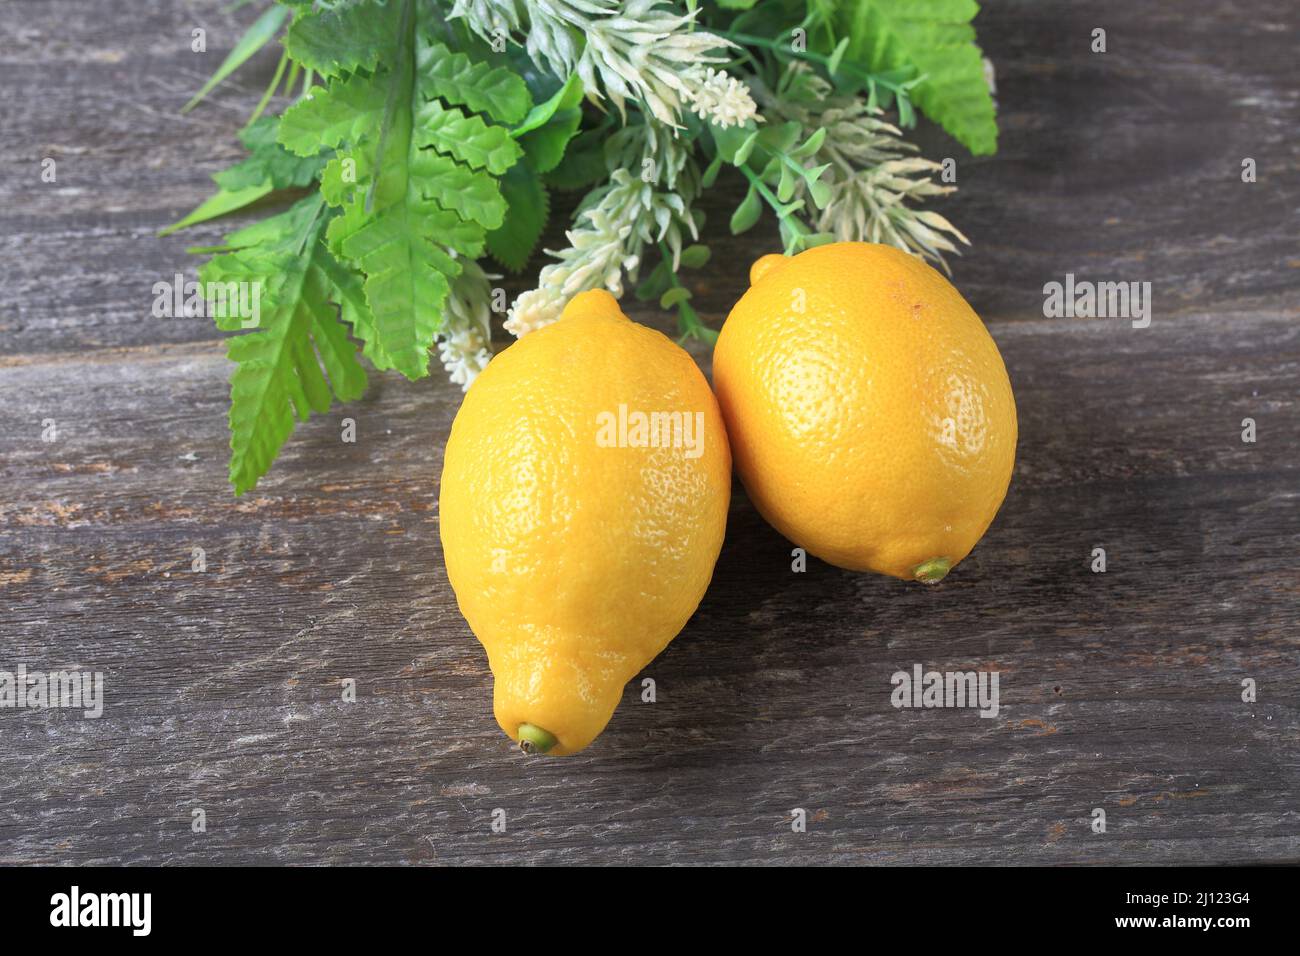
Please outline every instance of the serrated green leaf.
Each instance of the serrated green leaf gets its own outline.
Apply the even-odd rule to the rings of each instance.
[[[486,240],[488,252],[510,271],[519,272],[525,267],[540,238],[549,213],[549,197],[537,174],[525,164],[516,164],[500,181],[501,192],[508,206],[508,215],[503,226],[487,234]]]
[[[527,86],[523,79],[510,70],[471,60],[466,54],[452,51],[443,44],[426,40],[422,36],[417,44],[417,81],[425,98],[439,97],[454,105],[463,105],[475,112],[484,112],[500,123],[515,124],[526,115],[532,105]]]
[[[364,275],[341,261],[325,249],[321,254],[319,264],[333,288],[332,299],[339,305],[341,318],[352,328],[354,334],[363,344],[363,353],[377,369],[390,369],[394,367],[393,359],[383,351],[375,319],[365,295]]]
[[[348,77],[332,79],[327,86],[316,87],[311,95],[300,100],[285,111],[279,121],[278,142],[288,150],[300,156],[315,156],[323,148],[335,148],[346,142],[356,142],[362,134],[379,127],[387,102],[387,86],[364,74],[355,74]]]
[[[252,154],[241,162],[212,176],[219,188],[217,193],[183,218],[160,231],[159,235],[167,235],[198,223],[214,219],[250,205],[275,190],[307,187],[317,178],[326,162],[326,156],[299,157],[288,152],[276,142],[277,119],[264,116],[242,131],[241,138]]]
[[[293,59],[301,66],[328,77],[354,72],[360,68],[373,71],[380,63],[390,62],[398,56],[404,15],[411,16],[410,0],[343,0],[332,8],[311,11],[297,17],[288,30],[284,45]]]
[[[931,118],[978,156],[996,152],[997,128],[993,104],[984,77],[982,58],[971,22],[980,8],[974,0],[862,0],[841,6],[836,31],[852,39],[845,55],[873,73],[913,66],[923,77],[911,90],[911,99]]]
[[[417,145],[431,147],[442,153],[450,155],[476,169],[485,168],[496,176],[505,173],[524,153],[505,127],[488,125],[477,115],[467,115],[456,108],[445,108],[436,101],[429,101],[419,108],[415,120],[415,140]]]
[[[758,221],[762,208],[762,204],[756,190],[751,187],[742,201],[733,214],[730,221],[730,228],[733,235],[738,235],[748,230]]]
[[[515,94],[495,90],[490,68],[486,73],[463,56],[446,68],[438,67],[447,49],[420,39],[441,30],[441,11],[431,3],[390,0],[406,16],[394,50],[370,68],[330,81],[328,91],[290,110],[282,121],[281,140],[301,151],[320,143],[335,143],[339,151],[321,175],[321,196],[340,210],[327,229],[328,246],[345,267],[363,276],[365,311],[352,306],[353,328],[365,344],[365,355],[379,368],[393,368],[412,379],[428,374],[430,348],[444,324],[443,309],[453,280],[461,271],[459,257],[477,259],[484,252],[487,231],[501,227],[507,206],[494,174],[511,168],[523,153],[505,128],[437,101],[435,95],[481,105],[499,115],[526,112],[529,99],[524,86],[522,110],[507,101]],[[455,85],[467,77],[489,77],[484,89],[462,89]],[[417,75],[420,62],[430,70],[430,76]]]
[[[237,365],[231,377],[230,435],[230,478],[238,495],[250,490],[267,471],[298,420],[328,409],[334,397],[346,402],[362,395],[367,379],[331,303],[332,286],[318,259],[326,253],[320,239],[325,220],[319,197],[308,197],[282,214],[231,237],[233,251],[213,258],[199,273],[204,284],[236,281],[264,284],[267,293],[261,296],[257,328],[228,340],[228,356]],[[219,328],[236,329],[243,323],[240,317],[225,316],[218,319]]]
[[[427,151],[419,172],[424,181],[422,189],[443,208],[456,211],[463,219],[475,221],[489,230],[501,227],[507,206],[494,179],[485,173],[475,171],[457,163],[449,157]]]
[[[328,157],[315,154],[304,156],[294,155],[276,141],[279,121],[276,117],[262,117],[241,132],[241,139],[251,155],[241,163],[216,174],[213,178],[223,190],[234,191],[268,183],[276,190],[307,187],[318,177]]]

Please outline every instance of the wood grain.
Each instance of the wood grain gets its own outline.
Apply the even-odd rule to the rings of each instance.
[[[300,427],[268,480],[239,500],[226,486],[226,361],[207,322],[151,318],[152,283],[193,267],[184,247],[216,239],[222,226],[157,241],[153,233],[206,195],[208,174],[237,156],[233,134],[269,74],[264,63],[187,118],[177,112],[249,20],[213,2],[21,0],[0,6],[0,85],[6,90],[0,168],[0,666],[105,671],[107,711],[98,721],[60,711],[0,710],[0,863],[1185,863],[1299,860],[1300,560],[1296,207],[1300,206],[1293,4],[989,2],[978,26],[998,70],[1002,150],[975,161],[931,127],[916,132],[927,156],[957,155],[961,193],[938,207],[974,240],[954,279],[989,323],[1013,377],[1021,423],[1019,458],[1008,502],[979,549],[942,585],[928,590],[819,564],[792,574],[789,545],[760,519],[737,485],[723,554],[707,599],[682,635],[649,668],[659,699],[644,705],[634,681],[608,730],[587,753],[532,761],[512,751],[490,717],[491,676],[447,585],[436,530],[441,451],[460,392],[437,378],[414,384],[378,375],[367,398]],[[1156,314],[1148,330],[1117,320],[1043,319],[1042,285],[1064,276],[1153,282]],[[997,669],[1002,712],[894,710],[889,676],[916,663],[940,670]],[[743,266],[774,239],[760,232],[714,242],[714,262],[696,285],[703,312],[716,324],[742,289]],[[722,189],[706,201],[716,236],[737,196]],[[190,28],[209,29],[207,59],[189,53]],[[1087,52],[1091,27],[1108,29],[1109,54]],[[40,182],[39,161],[57,158],[58,184]],[[1242,157],[1257,159],[1259,182],[1240,182]],[[1089,571],[1092,548],[1107,549],[1108,573]],[[809,811],[808,833],[790,832],[794,807]],[[343,416],[357,420],[357,443],[339,441]],[[1258,682],[1258,703],[1241,702],[1242,679]],[[1258,442],[1240,441],[1244,417],[1258,422]],[[1089,829],[1095,807],[1107,810],[1107,833]],[[506,810],[507,832],[490,831],[493,809]],[[43,420],[57,421],[58,441],[41,441]],[[190,831],[196,808],[207,812],[207,833]],[[191,571],[193,548],[205,550],[207,571]],[[343,680],[357,681],[357,702],[342,701]]]

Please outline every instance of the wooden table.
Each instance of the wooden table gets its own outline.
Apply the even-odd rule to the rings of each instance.
[[[976,161],[931,127],[916,134],[928,157],[958,157],[960,194],[936,206],[974,240],[954,279],[993,330],[1016,388],[1022,432],[1014,481],[1001,515],[971,558],[935,589],[820,565],[791,574],[789,545],[761,520],[738,487],[714,583],[693,621],[646,673],[657,681],[657,703],[641,704],[638,680],[596,746],[570,759],[528,759],[513,750],[490,717],[490,674],[448,588],[437,535],[441,450],[461,393],[438,376],[415,384],[379,375],[365,400],[299,428],[268,480],[239,500],[226,485],[226,360],[209,321],[151,318],[152,284],[196,265],[183,249],[217,239],[225,225],[159,240],[155,231],[208,194],[208,174],[239,156],[234,136],[271,70],[264,61],[188,117],[177,112],[250,20],[218,0],[16,0],[0,8],[0,464],[0,669],[104,671],[107,709],[99,721],[56,710],[0,710],[0,863],[990,863],[1295,861],[1300,858],[1298,598],[1300,173],[1294,0],[1163,3],[990,2],[977,26],[998,71],[1002,151]],[[893,709],[890,675],[914,666],[999,671],[1002,712]],[[1043,284],[1065,277],[1153,283],[1153,322],[1043,318]],[[735,240],[724,233],[735,185],[709,197],[715,259],[696,287],[705,317],[717,324],[740,292],[746,263],[775,242],[770,227]],[[211,53],[190,53],[190,29],[206,26]],[[338,441],[344,414],[358,421],[356,445]],[[1106,28],[1109,53],[1089,52],[1095,26]],[[791,809],[807,810],[807,833],[791,832]],[[1259,181],[1242,183],[1242,158],[1255,159]],[[57,183],[40,180],[44,157],[57,160]],[[1089,569],[1096,547],[1107,551],[1106,574]],[[1242,442],[1242,419],[1256,421],[1258,441]],[[58,440],[42,442],[43,420],[56,420]],[[193,548],[205,550],[207,571],[192,571]],[[634,318],[663,324],[664,316],[637,306]],[[357,702],[341,700],[344,680],[356,680]],[[506,833],[491,830],[494,809],[506,811]],[[1093,832],[1093,809],[1106,811],[1106,833]],[[1243,703],[1243,680],[1255,681],[1258,700]]]

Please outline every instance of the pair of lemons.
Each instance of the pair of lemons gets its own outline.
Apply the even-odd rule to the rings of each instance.
[[[575,296],[557,322],[527,335],[495,357],[466,394],[447,443],[440,495],[441,536],[449,578],[467,622],[486,649],[495,679],[495,715],[502,729],[527,751],[569,754],[584,748],[604,729],[628,682],[680,632],[706,592],[724,538],[733,464],[761,515],[792,542],[834,565],[934,583],[966,556],[987,529],[1007,493],[1018,430],[1013,395],[1000,354],[978,316],[949,282],[922,261],[889,246],[837,242],[792,256],[764,256],[751,268],[751,286],[728,316],[714,349],[714,393],[691,357],[662,334],[627,320],[610,294],[598,290]]]

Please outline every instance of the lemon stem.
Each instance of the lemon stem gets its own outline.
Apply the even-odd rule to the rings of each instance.
[[[919,564],[913,569],[914,579],[924,584],[935,584],[942,580],[951,569],[952,565],[948,558],[938,557],[930,559]]]
[[[518,729],[519,747],[526,754],[545,754],[555,746],[558,742],[557,738],[546,730],[531,724],[525,723],[520,725]]]

